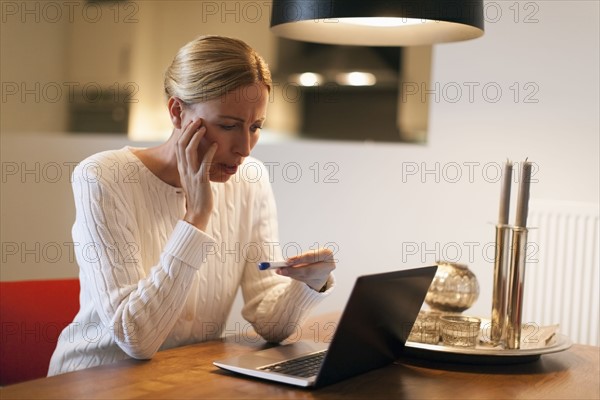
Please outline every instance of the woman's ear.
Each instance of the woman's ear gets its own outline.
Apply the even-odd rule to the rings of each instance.
[[[182,129],[183,112],[183,108],[185,103],[180,99],[176,97],[170,97],[168,101],[168,106],[170,118],[175,129]]]

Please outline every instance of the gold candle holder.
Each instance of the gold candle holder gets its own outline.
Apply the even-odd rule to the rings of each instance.
[[[493,345],[504,344],[506,336],[507,310],[508,270],[510,241],[511,227],[502,223],[496,226],[496,241],[494,265],[493,295],[492,302],[491,341]]]
[[[524,227],[512,227],[512,240],[508,287],[507,310],[506,341],[506,347],[509,349],[519,349],[521,340],[522,308],[526,258],[527,242],[527,236],[528,230]]]

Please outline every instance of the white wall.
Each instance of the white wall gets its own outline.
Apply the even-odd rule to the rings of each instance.
[[[31,2],[27,6],[33,13],[21,13],[23,3],[2,1],[0,5],[2,13],[2,22],[0,23],[1,103],[0,131],[4,133],[8,131],[33,132],[40,129],[57,132],[66,129],[66,111],[67,105],[61,93],[64,88],[63,84],[66,80],[67,67],[63,61],[68,57],[68,38],[69,22],[63,18],[55,20],[51,15],[52,22],[44,22],[40,16],[42,2]],[[30,23],[22,23],[23,19]]]
[[[500,3],[503,17],[496,22],[487,24],[485,37],[474,41],[436,46],[434,50],[433,82],[428,89],[433,90],[439,85],[438,102],[431,96],[429,144],[425,147],[387,144],[323,143],[308,142],[259,147],[257,153],[261,158],[286,164],[295,161],[302,166],[304,180],[291,184],[276,174],[275,188],[282,218],[281,241],[304,244],[334,242],[338,245],[340,289],[323,308],[341,308],[355,276],[362,273],[431,263],[440,258],[452,258],[469,264],[481,281],[481,296],[472,313],[488,316],[491,305],[492,264],[489,244],[494,241],[493,224],[497,218],[500,186],[496,168],[507,158],[520,162],[529,157],[536,165],[531,193],[533,199],[571,200],[598,204],[599,198],[599,42],[598,3],[583,1],[542,1],[536,9],[523,8],[516,23],[512,2],[488,3],[489,19],[496,21],[495,7]],[[322,170],[326,162],[333,162],[339,170],[336,175],[340,183],[312,182],[313,162],[319,162]],[[458,85],[464,90],[461,100],[450,90]],[[503,95],[497,97],[492,89],[500,87]],[[537,19],[538,23],[525,23],[525,17]],[[476,88],[471,102],[468,87]],[[516,184],[513,188],[513,203],[516,198]],[[514,92],[520,93],[515,103]]]
[[[254,155],[273,166],[273,184],[279,208],[281,240],[292,252],[294,242],[307,251],[312,244],[334,243],[336,247],[338,289],[318,311],[340,309],[346,300],[356,275],[433,263],[438,258],[449,258],[469,264],[481,281],[481,296],[471,313],[487,316],[491,302],[492,265],[484,253],[492,241],[500,190],[495,168],[508,157],[517,162],[529,157],[537,166],[531,191],[533,199],[555,199],[599,203],[599,144],[598,55],[599,43],[598,2],[581,1],[537,1],[536,23],[523,23],[525,14],[532,18],[531,9],[523,9],[516,23],[510,2],[497,2],[503,13],[498,22],[486,24],[486,36],[470,42],[435,46],[432,89],[439,82],[439,102],[431,101],[429,143],[425,146],[390,144],[302,141],[261,143]],[[68,179],[64,177],[57,183],[32,181],[32,173],[23,179],[7,174],[2,181],[2,243],[24,243],[29,246],[68,242],[73,213]],[[2,131],[2,171],[24,161],[27,166],[76,161],[93,152],[122,146],[123,140],[112,137],[49,137],[45,135],[12,136]],[[1,280],[76,275],[76,266],[63,256],[59,262],[31,262],[31,256],[3,254]],[[463,98],[457,102],[451,88],[463,87]],[[498,102],[491,102],[496,87],[503,89]],[[477,88],[472,103],[468,98],[468,85]],[[514,81],[519,84],[519,102],[514,100]],[[526,103],[523,96],[529,94],[538,103]],[[481,89],[486,83],[489,90],[484,99]],[[295,183],[298,167],[303,176]],[[338,182],[325,183],[328,176]]]

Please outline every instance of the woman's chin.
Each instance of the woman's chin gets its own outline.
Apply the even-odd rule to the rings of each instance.
[[[219,172],[211,172],[210,175],[210,181],[216,183],[224,183],[228,181],[232,176],[231,174],[228,174],[222,171],[217,171]]]

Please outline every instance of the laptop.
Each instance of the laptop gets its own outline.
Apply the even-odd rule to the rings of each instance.
[[[424,301],[427,292],[437,270],[437,265],[412,269],[368,275],[358,277],[330,343],[318,343],[314,341],[304,340],[221,360],[214,361],[214,366],[245,375],[303,387],[321,387],[388,365],[400,357],[406,341]]]

